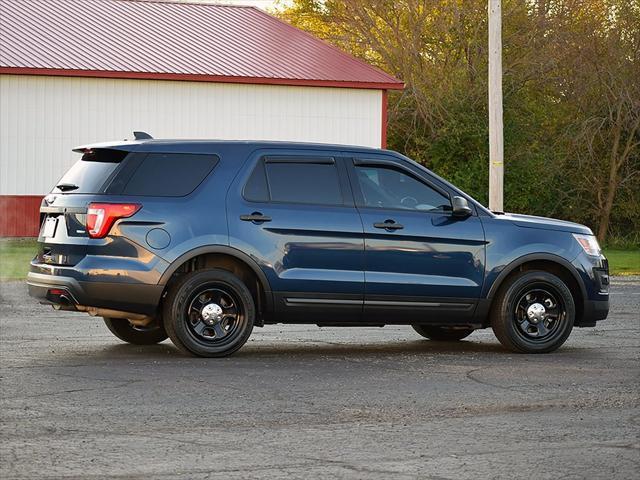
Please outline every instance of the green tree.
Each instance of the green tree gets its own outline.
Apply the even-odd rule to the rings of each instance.
[[[596,229],[601,240],[610,232],[629,235],[639,230],[638,183],[639,52],[640,10],[638,0],[504,0],[503,5],[505,152],[505,204],[508,210],[563,217],[586,223]],[[406,84],[405,91],[390,93],[389,146],[417,160],[486,202],[488,186],[487,53],[487,0],[324,0],[295,0],[279,10],[282,18],[401,78]]]

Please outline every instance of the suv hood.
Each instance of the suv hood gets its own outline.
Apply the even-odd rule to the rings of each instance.
[[[592,235],[593,233],[590,228],[580,224],[551,218],[526,215],[518,214],[507,213],[496,215],[496,218],[501,220],[508,221],[520,227],[541,229],[559,231],[582,234]]]

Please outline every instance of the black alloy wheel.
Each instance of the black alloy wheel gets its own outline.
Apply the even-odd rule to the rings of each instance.
[[[247,340],[252,332],[255,315],[255,305],[252,295],[244,283],[232,273],[222,270],[213,269],[193,272],[186,274],[170,287],[163,306],[163,316],[167,332],[173,343],[183,352],[206,357],[217,357],[229,355],[239,349]]]
[[[566,341],[573,327],[575,316],[575,304],[571,292],[562,279],[548,272],[540,271],[523,271],[505,281],[494,301],[491,314],[491,322],[495,335],[504,346],[513,351],[527,353],[546,353],[556,350]]]
[[[233,336],[241,324],[243,315],[240,302],[233,292],[218,286],[214,285],[205,285],[190,296],[190,300],[187,310],[189,332],[199,341],[222,343],[227,338]]]
[[[548,338],[553,336],[562,323],[566,314],[566,308],[560,296],[553,289],[545,285],[527,285],[522,290],[516,305],[514,313],[515,321],[518,328],[518,332],[527,340],[537,342],[543,342]]]

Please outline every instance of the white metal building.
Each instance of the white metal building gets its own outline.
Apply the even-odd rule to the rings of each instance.
[[[402,82],[255,8],[133,0],[52,0],[45,2],[3,0],[0,4],[0,201],[4,214],[0,219],[0,236],[26,236],[38,234],[38,208],[42,197],[77,158],[70,149],[79,144],[131,137],[133,130],[147,131],[157,138],[267,139],[384,146],[386,134],[386,90],[402,88]]]

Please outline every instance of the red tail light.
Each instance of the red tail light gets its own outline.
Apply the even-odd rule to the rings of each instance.
[[[119,219],[130,217],[136,213],[142,206],[139,204],[124,204],[92,203],[88,206],[86,222],[86,229],[90,238],[104,238],[109,232],[114,222]]]

